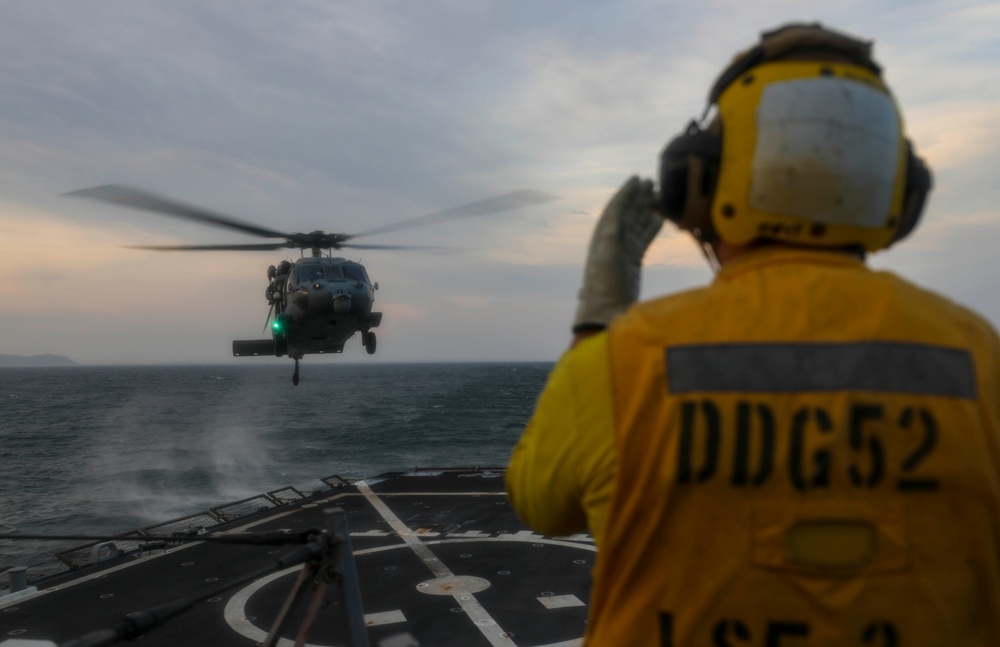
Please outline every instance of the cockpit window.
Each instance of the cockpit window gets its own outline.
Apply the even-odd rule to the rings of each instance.
[[[313,282],[324,278],[323,266],[317,265],[303,265],[298,268],[299,272],[298,279],[300,283],[309,282]]]
[[[344,279],[343,275],[339,266],[325,266],[325,274],[326,280],[331,281],[341,281]]]
[[[349,280],[358,281],[366,283],[370,282],[362,265],[348,263],[343,265],[342,266],[344,276]]]

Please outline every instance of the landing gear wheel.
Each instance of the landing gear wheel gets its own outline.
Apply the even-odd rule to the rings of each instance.
[[[366,350],[368,354],[374,354],[376,351],[376,336],[374,332],[368,332],[364,334],[364,345]]]
[[[299,369],[299,361],[297,358],[295,361],[295,366],[292,378],[293,385],[298,385],[300,380]]]

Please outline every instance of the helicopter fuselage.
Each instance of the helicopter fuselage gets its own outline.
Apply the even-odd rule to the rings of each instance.
[[[363,265],[342,258],[310,257],[296,261],[282,284],[278,274],[274,281],[281,289],[275,304],[276,314],[272,332],[278,346],[283,335],[287,343],[287,355],[300,358],[303,354],[341,352],[346,341],[359,331],[365,334],[380,324],[381,314],[372,312],[377,284],[372,284]]]
[[[240,341],[234,342],[234,355],[253,355],[270,354],[298,359],[307,354],[342,353],[346,341],[358,332],[362,332],[362,343],[370,354],[375,350],[374,334],[370,330],[380,325],[382,313],[372,311],[377,283],[372,283],[363,265],[342,258],[314,256],[300,259],[295,262],[284,261],[268,269],[269,284],[265,294],[275,313],[271,328],[273,346],[266,340]]]

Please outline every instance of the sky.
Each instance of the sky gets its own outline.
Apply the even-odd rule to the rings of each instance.
[[[839,0],[570,1],[458,0],[343,2],[332,0],[64,0],[0,1],[0,354],[62,354],[82,364],[281,362],[276,358],[231,358],[231,339],[264,338],[266,267],[298,252],[152,252],[126,246],[264,242],[244,234],[61,196],[71,190],[108,183],[129,184],[279,231],[357,232],[528,187],[555,194],[560,200],[515,211],[390,233],[363,242],[441,247],[445,251],[370,251],[341,254],[363,263],[379,286],[375,308],[384,312],[377,355],[368,357],[356,335],[340,356],[307,357],[305,362],[552,361],[566,348],[591,228],[609,198],[630,175],[655,177],[662,147],[702,110],[710,83],[736,52],[756,43],[760,32],[790,21],[815,21],[875,42],[874,54],[903,110],[906,132],[934,172],[935,187],[920,227],[907,241],[869,260],[970,307],[1000,326],[1000,254],[1000,183],[993,177],[1000,166],[1000,3],[979,1]],[[642,294],[649,297],[706,284],[713,276],[692,241],[667,223],[645,257]]]

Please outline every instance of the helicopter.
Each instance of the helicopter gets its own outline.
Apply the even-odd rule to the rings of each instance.
[[[368,354],[376,353],[377,341],[373,329],[380,325],[383,313],[372,310],[379,284],[370,280],[366,269],[361,263],[332,255],[333,251],[345,248],[376,250],[428,249],[409,245],[372,245],[349,242],[356,238],[425,225],[523,208],[555,200],[557,196],[531,189],[524,189],[352,234],[317,232],[285,233],[239,220],[230,216],[182,203],[145,190],[118,184],[108,184],[68,192],[65,196],[84,198],[188,220],[281,241],[252,244],[231,244],[134,246],[130,248],[161,251],[273,251],[285,248],[300,250],[300,258],[294,261],[284,260],[268,267],[265,294],[269,309],[263,330],[270,328],[270,339],[233,340],[232,347],[233,356],[287,356],[295,361],[292,384],[299,385],[299,361],[307,354],[341,353],[347,340],[360,332],[362,344]]]

